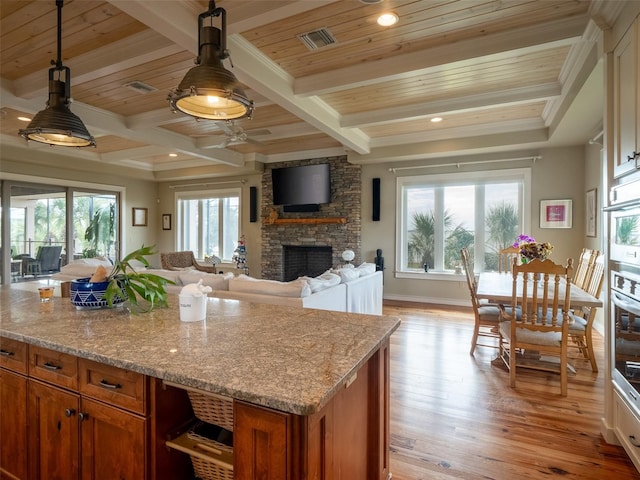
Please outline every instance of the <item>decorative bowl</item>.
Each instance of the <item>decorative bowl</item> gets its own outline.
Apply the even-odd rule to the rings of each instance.
[[[90,277],[76,279],[71,281],[70,290],[70,295],[71,303],[78,308],[103,308],[108,307],[107,301],[104,297],[107,289],[110,282],[90,282]],[[125,302],[126,298],[116,295],[113,300],[114,307]]]

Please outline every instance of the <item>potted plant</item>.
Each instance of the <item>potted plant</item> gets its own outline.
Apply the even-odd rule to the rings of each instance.
[[[149,268],[149,263],[146,257],[156,253],[153,246],[144,246],[128,254],[122,259],[115,262],[111,271],[107,276],[105,267],[99,267],[93,277],[80,279],[72,281],[71,288],[72,302],[78,307],[92,308],[111,307],[129,301],[133,313],[149,312],[156,307],[167,307],[167,293],[164,285],[175,283],[160,276],[144,271],[135,270],[133,264],[138,262]]]

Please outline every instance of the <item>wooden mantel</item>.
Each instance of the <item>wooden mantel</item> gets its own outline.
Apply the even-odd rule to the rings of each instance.
[[[278,218],[278,212],[272,208],[269,216],[264,221],[265,225],[284,224],[346,224],[346,217],[332,217],[310,218]]]

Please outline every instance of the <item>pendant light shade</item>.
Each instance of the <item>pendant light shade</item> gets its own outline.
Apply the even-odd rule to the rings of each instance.
[[[196,118],[216,120],[231,120],[246,117],[251,118],[254,108],[253,101],[248,99],[240,84],[234,75],[223,66],[222,61],[229,56],[226,46],[226,13],[224,9],[215,7],[215,2],[211,1],[207,12],[201,13],[198,18],[198,56],[196,60],[196,66],[189,70],[177,88],[171,92],[168,98],[173,111],[180,111]],[[203,26],[204,18],[221,16],[221,29],[211,26]]]
[[[57,51],[57,60],[54,67],[49,69],[49,96],[45,109],[37,113],[26,129],[20,129],[19,134],[27,140],[31,140],[51,145],[78,147],[91,146],[96,146],[95,138],[90,134],[80,118],[70,111],[69,106],[71,102],[70,91],[70,69],[61,64],[61,12],[64,0],[56,0],[58,12]],[[64,81],[61,79],[64,72]]]

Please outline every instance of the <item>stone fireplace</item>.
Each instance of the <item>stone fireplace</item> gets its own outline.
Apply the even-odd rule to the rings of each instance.
[[[341,257],[342,251],[349,249],[357,253],[353,263],[357,265],[362,262],[360,233],[361,229],[361,166],[348,163],[346,156],[333,157],[298,161],[272,163],[266,164],[262,178],[261,215],[263,219],[269,217],[272,208],[276,209],[279,218],[288,219],[316,219],[340,217],[346,219],[346,223],[300,223],[272,224],[262,223],[262,249],[261,266],[262,278],[282,281],[294,278],[292,273],[284,271],[285,257],[285,247],[317,247],[329,249],[320,266],[301,274],[312,276],[314,272],[322,273],[329,268],[344,263]],[[319,212],[284,212],[282,207],[273,205],[271,169],[281,167],[313,164],[329,163],[331,175],[331,203],[320,205]]]
[[[282,281],[290,281],[302,276],[316,277],[332,267],[333,258],[331,246],[305,246],[283,245],[283,256]]]

